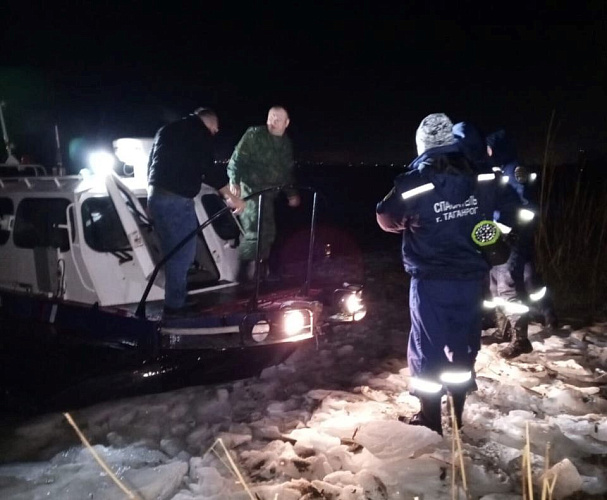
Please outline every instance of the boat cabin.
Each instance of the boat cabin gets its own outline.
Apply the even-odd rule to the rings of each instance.
[[[25,168],[3,166],[0,185],[0,289],[14,290],[88,304],[106,306],[137,303],[142,296],[150,276],[161,256],[155,233],[146,213],[147,191],[145,182],[135,177],[120,178],[114,174],[103,177],[94,175],[48,176],[40,166],[28,170],[36,176],[18,176]],[[238,263],[237,244],[240,229],[233,216],[227,213],[202,230],[198,238],[197,258],[188,276],[190,294],[228,285],[235,283]],[[205,221],[224,206],[224,202],[212,188],[203,184],[195,202],[199,221]],[[148,301],[162,300],[164,296],[162,270],[149,293]]]

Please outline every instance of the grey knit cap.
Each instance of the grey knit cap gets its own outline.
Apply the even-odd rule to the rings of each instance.
[[[416,132],[416,142],[419,155],[429,149],[440,146],[449,145],[455,143],[455,139],[452,131],[453,125],[448,116],[443,113],[434,113],[425,117],[420,124]]]

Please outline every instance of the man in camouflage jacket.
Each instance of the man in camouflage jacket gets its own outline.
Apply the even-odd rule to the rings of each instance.
[[[289,115],[284,107],[276,106],[269,110],[266,126],[249,127],[237,145],[230,159],[227,169],[232,193],[236,196],[246,197],[253,193],[269,187],[291,184],[294,182],[294,164],[292,143],[285,131],[289,124]],[[257,226],[259,198],[255,197],[248,202],[240,218],[244,233],[239,249],[241,261],[241,279],[252,278],[254,270],[252,264],[256,257],[257,239]],[[274,202],[277,193],[273,191],[264,194],[261,248],[261,259],[266,262],[276,235],[274,212]],[[289,189],[285,191],[289,206],[294,207],[300,205],[300,198],[296,190]]]

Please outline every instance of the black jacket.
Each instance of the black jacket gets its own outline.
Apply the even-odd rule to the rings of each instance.
[[[148,165],[148,183],[153,186],[161,188],[184,197],[193,198],[198,193],[203,182],[216,189],[220,189],[229,182],[225,166],[214,162],[212,135],[199,117],[194,113],[179,120],[164,126],[156,134]]]

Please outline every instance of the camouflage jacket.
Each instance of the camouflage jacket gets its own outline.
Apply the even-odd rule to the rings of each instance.
[[[258,190],[277,185],[292,184],[294,180],[294,164],[292,143],[288,136],[275,136],[269,133],[266,126],[255,126],[247,130],[237,145],[230,159],[227,169],[231,183],[241,184],[244,196]],[[295,194],[292,190],[288,190],[287,195]]]

